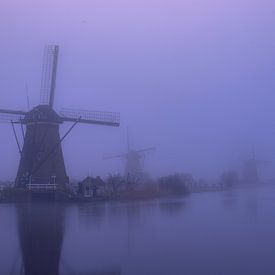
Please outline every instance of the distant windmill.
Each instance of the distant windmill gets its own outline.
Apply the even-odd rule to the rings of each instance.
[[[154,151],[155,149],[154,147],[138,150],[131,149],[130,146],[128,130],[127,128],[127,143],[128,151],[125,153],[117,155],[105,157],[103,158],[106,160],[118,158],[125,159],[125,169],[124,173],[126,178],[131,181],[139,181],[143,179],[144,177],[144,173],[143,169],[142,160],[147,152]]]
[[[259,160],[256,159],[255,156],[254,150],[253,150],[251,158],[248,159],[243,162],[243,179],[248,182],[257,182],[260,180],[258,170],[258,166],[261,165],[266,165],[271,164],[271,161],[267,161]]]
[[[83,111],[67,109],[62,110],[59,114],[53,109],[55,92],[55,87],[59,46],[55,45],[49,45],[45,47],[41,86],[40,101],[39,105],[28,111],[18,111],[14,110],[0,109],[0,119],[12,122],[13,128],[21,158],[15,182],[15,187],[25,188],[36,187],[40,188],[52,185],[54,188],[65,189],[68,182],[64,161],[61,143],[77,123],[83,123],[119,127],[119,114],[111,112],[87,111]],[[14,123],[20,123],[24,139],[23,149],[21,149],[14,127]],[[59,126],[64,122],[72,122],[73,124],[65,135],[61,138],[59,132]],[[25,133],[23,125],[27,127]]]

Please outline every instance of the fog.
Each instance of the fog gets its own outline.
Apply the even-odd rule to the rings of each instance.
[[[250,157],[253,147],[258,158],[274,162],[266,173],[272,178],[275,158],[275,110],[273,106],[275,101],[275,16],[275,2],[270,0],[255,1],[241,0],[226,1],[204,0],[181,1],[131,0],[104,1],[36,0],[2,0],[0,4],[0,108],[28,110],[25,85],[27,84],[31,106],[38,105],[39,99],[42,61],[44,45],[54,43],[60,45],[60,51],[56,86],[55,111],[66,107],[75,109],[117,111],[121,113],[121,126],[117,128],[91,125],[78,125],[63,143],[67,172],[71,178],[81,178],[89,174],[105,176],[109,173],[123,172],[123,164],[120,160],[104,161],[103,156],[127,151],[126,127],[129,126],[131,146],[136,149],[154,146],[156,151],[147,155],[145,163],[147,170],[154,176],[177,172],[190,172],[196,177],[216,178],[223,170],[240,166],[243,159]],[[10,124],[0,123],[0,171],[1,179],[14,179],[19,160],[18,152]],[[65,122],[61,129],[63,134],[71,125]]]

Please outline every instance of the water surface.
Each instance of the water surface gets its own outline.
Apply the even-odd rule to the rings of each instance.
[[[174,198],[145,201],[71,204],[0,204],[0,274],[25,274],[48,274],[61,274],[134,275],[207,274],[212,275],[275,274],[275,187],[237,190],[224,192],[193,194],[185,198]]]

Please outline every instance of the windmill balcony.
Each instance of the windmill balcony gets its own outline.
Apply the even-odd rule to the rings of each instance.
[[[31,191],[40,192],[47,192],[56,191],[57,187],[57,185],[55,184],[28,184],[26,185],[27,189],[27,190]]]

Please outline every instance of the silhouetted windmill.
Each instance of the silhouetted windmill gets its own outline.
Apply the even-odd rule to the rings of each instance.
[[[18,111],[14,110],[0,109],[1,118],[12,122],[13,128],[21,158],[15,182],[15,187],[21,187],[30,189],[57,188],[64,190],[68,181],[64,161],[61,143],[77,123],[84,123],[109,126],[119,126],[119,122],[120,118],[118,113],[110,112],[88,111],[83,111],[67,109],[63,109],[59,114],[53,109],[54,101],[59,46],[55,45],[49,45],[45,47],[42,75],[40,101],[41,104],[28,111]],[[24,139],[23,149],[21,149],[14,127],[14,123],[20,123]],[[59,126],[64,122],[72,122],[73,124],[64,136],[61,138],[59,132]],[[25,133],[23,125],[27,127]]]
[[[144,177],[144,173],[143,169],[142,160],[145,156],[145,153],[156,150],[154,149],[156,148],[152,147],[148,148],[139,150],[135,150],[130,148],[128,129],[127,130],[127,143],[128,151],[125,153],[117,155],[104,157],[105,160],[118,158],[125,159],[125,177],[130,181],[139,181],[143,179]]]

